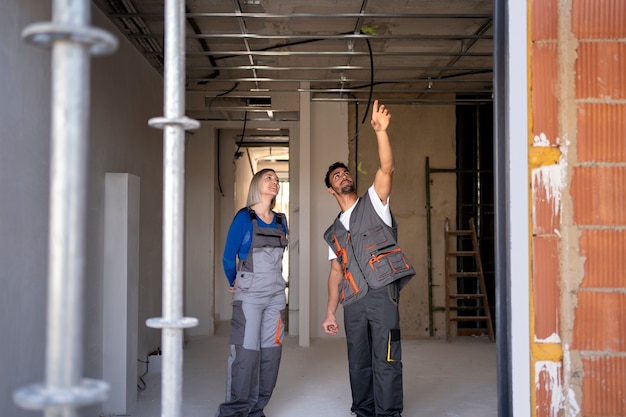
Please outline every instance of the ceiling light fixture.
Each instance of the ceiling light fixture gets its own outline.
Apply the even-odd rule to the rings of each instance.
[[[279,131],[282,129],[278,127],[258,127],[254,129],[257,131]]]

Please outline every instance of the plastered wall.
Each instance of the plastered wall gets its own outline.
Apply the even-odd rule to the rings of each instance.
[[[425,165],[427,156],[431,167],[455,169],[455,155],[456,119],[454,106],[439,105],[427,106],[411,106],[389,104],[388,108],[392,116],[389,132],[394,153],[395,168],[390,206],[398,224],[400,244],[415,267],[417,274],[401,294],[401,328],[404,337],[430,337],[428,289],[427,240]],[[444,222],[446,217],[454,221],[456,214],[456,179],[454,174],[438,174],[433,177],[430,185],[431,199],[431,208],[433,295],[433,304],[440,307],[445,304],[444,291]],[[349,141],[351,169],[357,173],[359,195],[363,194],[372,183],[379,164],[375,139],[367,118],[357,137]],[[445,336],[445,321],[442,311],[433,313],[434,335],[439,338]],[[351,126],[354,126],[355,109],[351,108]],[[358,121],[362,120],[365,107],[361,106]],[[360,167],[355,170],[355,163]]]

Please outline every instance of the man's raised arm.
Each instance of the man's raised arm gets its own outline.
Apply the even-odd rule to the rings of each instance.
[[[387,131],[390,121],[391,116],[383,104],[379,106],[378,100],[375,100],[373,106],[371,124],[375,132],[377,140],[380,166],[376,173],[374,181],[374,188],[382,203],[386,205],[389,196],[391,192],[393,171],[395,167],[391,145]]]

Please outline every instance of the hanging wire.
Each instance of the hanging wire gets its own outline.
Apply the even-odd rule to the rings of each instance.
[[[244,122],[240,141],[238,142],[238,146],[234,154],[233,159],[233,163],[243,155],[239,152],[242,144],[244,140],[247,122],[247,111],[245,111],[244,114]]]
[[[369,94],[367,102],[367,106],[362,120],[355,133],[349,140],[351,141],[357,138],[367,118],[371,104],[372,99],[373,95],[374,79],[374,65],[373,54],[371,46],[369,39],[365,39],[367,44],[369,53],[370,61],[370,77],[369,90]]]

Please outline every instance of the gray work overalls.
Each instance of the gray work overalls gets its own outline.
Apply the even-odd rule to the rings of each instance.
[[[368,194],[360,198],[351,214],[348,232],[338,217],[325,233],[324,238],[337,255],[337,261],[342,265],[343,277],[338,289],[344,312],[344,325],[347,343],[350,381],[353,401],[351,410],[357,417],[400,417],[403,409],[402,363],[398,302],[400,290],[412,276],[413,269],[396,248],[397,234],[395,221],[392,215],[392,226],[386,225],[376,212]],[[391,282],[380,287],[376,274],[370,272],[381,268],[373,266],[372,259],[384,261],[389,272],[399,267],[398,274],[391,273]]]
[[[248,208],[253,226],[252,240],[248,256],[243,260],[239,260],[236,278],[234,284],[233,312],[231,321],[230,352],[228,367],[226,401],[220,406],[216,415],[220,417],[264,417],[263,409],[267,405],[276,384],[282,350],[286,306],[285,281],[282,275],[282,256],[288,241],[285,232],[287,226],[285,216],[281,213],[275,213],[276,227],[259,227],[257,217],[252,209]]]

